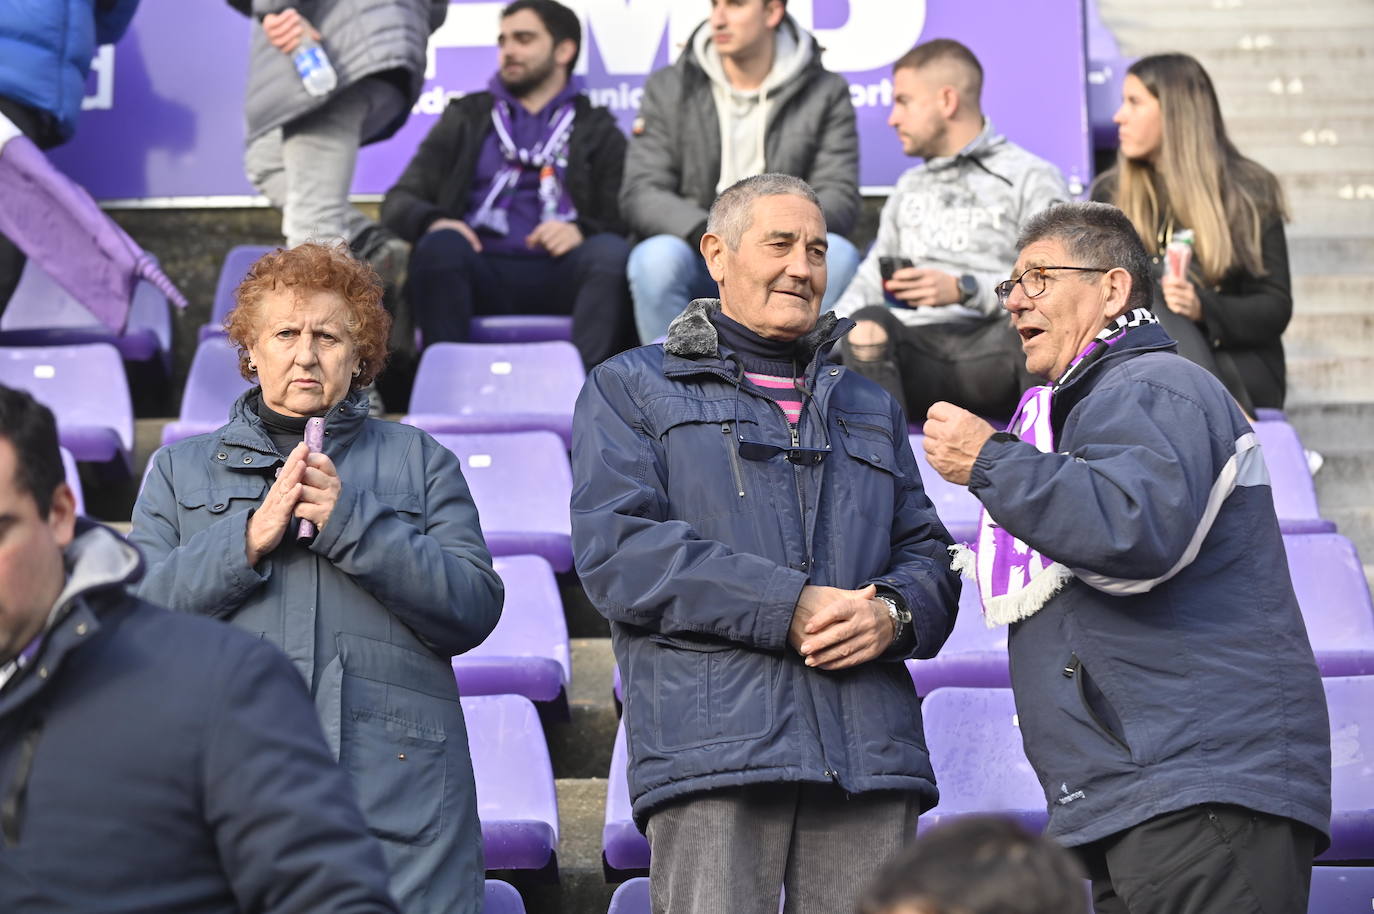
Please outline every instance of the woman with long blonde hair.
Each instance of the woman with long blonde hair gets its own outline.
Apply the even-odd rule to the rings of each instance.
[[[1117,205],[1126,213],[1159,266],[1160,279],[1155,298],[1155,311],[1168,332],[1179,342],[1180,353],[1214,371],[1250,416],[1256,407],[1282,408],[1285,392],[1285,364],[1281,336],[1292,314],[1292,301],[1284,223],[1286,215],[1281,187],[1272,173],[1239,153],[1227,136],[1213,84],[1203,67],[1189,55],[1173,53],[1144,57],[1131,66],[1123,83],[1123,103],[1115,115],[1120,141],[1117,163],[1094,182],[1092,198]],[[1165,249],[1186,228],[1194,235],[1191,265],[1185,277],[1173,276],[1165,266]]]

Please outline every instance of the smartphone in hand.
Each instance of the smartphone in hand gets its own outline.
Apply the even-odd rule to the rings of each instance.
[[[910,307],[907,303],[893,296],[887,289],[887,283],[898,270],[914,267],[913,261],[905,257],[879,256],[879,267],[883,286],[885,302],[893,307]]]

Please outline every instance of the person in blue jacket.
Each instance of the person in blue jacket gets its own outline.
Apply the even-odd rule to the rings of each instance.
[[[8,0],[0,6],[0,116],[43,150],[65,143],[73,135],[85,92],[85,84],[97,45],[116,43],[128,28],[139,0]],[[0,314],[6,305],[22,273],[27,258],[9,240],[0,235]],[[8,129],[0,122],[0,146]]]
[[[1031,390],[1006,433],[946,402],[930,408],[924,444],[933,467],[952,483],[966,484],[985,509],[975,556],[969,556],[989,623],[1008,623],[1011,676],[1026,754],[1043,785],[1049,810],[1048,834],[1077,851],[1092,877],[1096,912],[1306,912],[1312,858],[1329,844],[1331,758],[1329,722],[1320,678],[1293,589],[1262,452],[1237,403],[1214,376],[1181,356],[1150,310],[1151,272],[1140,238],[1122,211],[1102,203],[1070,203],[1050,208],[1030,221],[1018,241],[1019,261],[997,291],[1022,341],[1027,370],[1051,383]]]
[[[775,914],[784,884],[789,912],[852,911],[860,886],[914,832],[917,815],[938,799],[916,696],[902,659],[935,655],[952,629],[960,586],[946,552],[951,540],[924,492],[900,407],[882,388],[825,358],[853,322],[819,312],[826,283],[826,227],[815,192],[797,177],[765,173],[727,187],[711,208],[703,250],[721,298],[696,300],[672,323],[666,342],[623,353],[593,369],[580,395],[574,417],[572,527],[576,566],[589,598],[608,619],[625,687],[624,717],[634,818],[650,839],[653,911]]]
[[[0,911],[219,914],[235,912],[397,914],[380,846],[368,835],[347,777],[332,761],[306,690],[289,663],[274,647],[225,624],[168,612],[128,593],[144,571],[139,553],[112,530],[76,517],[74,495],[63,479],[54,416],[26,393],[0,386]]]
[[[310,688],[332,752],[352,777],[363,812],[392,869],[392,892],[407,913],[477,914],[482,907],[484,867],[467,731],[449,659],[483,642],[499,618],[505,588],[495,572],[458,459],[426,433],[412,426],[369,418],[363,391],[384,365],[390,320],[381,305],[381,282],[370,266],[351,257],[345,247],[309,243],[263,255],[240,284],[226,329],[239,348],[240,371],[258,382],[238,399],[225,426],[164,448],[155,455],[134,510],[130,540],[145,553],[150,567],[138,593],[171,609],[224,619],[282,648]],[[323,418],[322,448],[313,450],[302,441],[309,418]]]

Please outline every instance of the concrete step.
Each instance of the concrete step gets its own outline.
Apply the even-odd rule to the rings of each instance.
[[[1243,154],[1280,176],[1287,174],[1335,173],[1346,174],[1367,171],[1374,162],[1374,143],[1366,145],[1345,144],[1335,145],[1308,145],[1295,135],[1289,141],[1279,145],[1247,144],[1241,148]],[[1233,142],[1240,142],[1238,138],[1233,137]]]
[[[1352,451],[1374,451],[1374,401],[1366,400],[1340,403],[1303,403],[1289,404],[1285,410],[1285,415],[1298,434],[1304,446],[1323,452]],[[1374,491],[1370,491],[1366,500],[1374,503]],[[1319,471],[1317,479],[1322,478]]]
[[[1335,276],[1367,275],[1374,266],[1374,232],[1355,236],[1331,235],[1321,224],[1297,220],[1287,229],[1291,271],[1295,274],[1329,274]]]
[[[1322,61],[1315,55],[1312,61],[1285,65],[1256,59],[1245,63],[1208,67],[1224,112],[1240,101],[1278,97],[1320,98],[1325,101],[1352,100],[1368,102],[1371,96],[1370,81],[1374,76],[1374,57],[1363,57],[1331,65],[1329,70],[1321,69]]]
[[[1266,116],[1226,116],[1227,132],[1243,153],[1259,159],[1259,149],[1277,147],[1291,143],[1307,148],[1338,148],[1349,145],[1367,148],[1374,147],[1374,117],[1330,118],[1325,119],[1315,118],[1303,111],[1286,117]]]
[[[1374,28],[1374,8],[1367,4],[1314,4],[1256,7],[1246,4],[1237,8],[1196,2],[1188,5],[1151,4],[1100,4],[1102,20],[1111,28],[1130,29],[1133,34],[1149,31],[1236,30],[1271,36],[1275,41],[1283,41],[1289,34],[1317,29]]]
[[[1233,119],[1249,119],[1270,116],[1280,122],[1296,118],[1312,121],[1335,120],[1353,120],[1369,116],[1369,97],[1348,97],[1324,98],[1316,94],[1302,93],[1298,94],[1265,94],[1245,95],[1233,98],[1222,96],[1220,100],[1224,117],[1229,125]]]
[[[618,720],[612,689],[614,661],[609,637],[596,638],[573,638],[571,643],[574,674],[569,693],[569,721],[545,720],[545,732],[555,775],[559,778],[605,777],[609,768]]]
[[[1344,20],[1330,24],[1298,23],[1280,28],[1270,20],[1261,25],[1245,25],[1232,22],[1203,25],[1194,22],[1164,27],[1153,21],[1155,11],[1141,12],[1144,17],[1131,19],[1103,17],[1106,24],[1115,30],[1122,53],[1127,56],[1140,56],[1166,49],[1188,53],[1201,59],[1209,57],[1214,53],[1247,52],[1247,44],[1253,49],[1257,38],[1268,38],[1274,47],[1344,50],[1371,46],[1374,42],[1374,22],[1359,21],[1347,26]],[[1306,7],[1293,11],[1306,16]]]
[[[1323,456],[1322,466],[1314,478],[1320,505],[1325,504],[1336,506],[1374,508],[1374,452],[1368,449],[1357,449],[1323,450],[1316,448]],[[1374,554],[1368,558],[1374,560]]]
[[[1362,274],[1299,274],[1292,276],[1295,312],[1308,314],[1326,312],[1363,312],[1374,311],[1374,273]]]
[[[528,873],[503,870],[492,875],[510,881],[521,893],[528,914],[605,914],[615,886],[606,883],[601,860],[601,848],[606,782],[604,778],[560,779],[555,783],[559,810],[559,881],[553,884],[537,881]]]
[[[1374,388],[1374,355],[1359,356],[1317,357],[1291,357],[1287,360],[1288,400],[1293,403],[1336,402],[1360,402],[1366,399]]]
[[[1288,359],[1361,357],[1374,351],[1374,311],[1334,311],[1296,311],[1282,336]]]

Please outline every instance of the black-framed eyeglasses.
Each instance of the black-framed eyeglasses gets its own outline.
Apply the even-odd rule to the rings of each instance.
[[[832,451],[829,443],[820,448],[773,444],[748,440],[744,437],[738,415],[738,410],[740,395],[740,383],[737,379],[734,408],[735,416],[734,425],[737,441],[738,454],[744,459],[759,462],[766,462],[782,454],[788,462],[800,466],[816,466],[823,462]],[[811,403],[811,397],[803,393],[803,412]]]
[[[1043,294],[1047,287],[1047,271],[1058,270],[1065,270],[1081,272],[1094,272],[1105,273],[1110,272],[1110,268],[1099,268],[1075,266],[1036,266],[1026,269],[1018,278],[1005,280],[997,284],[994,288],[999,305],[1005,306],[1015,286],[1020,283],[1027,298],[1035,298]]]

